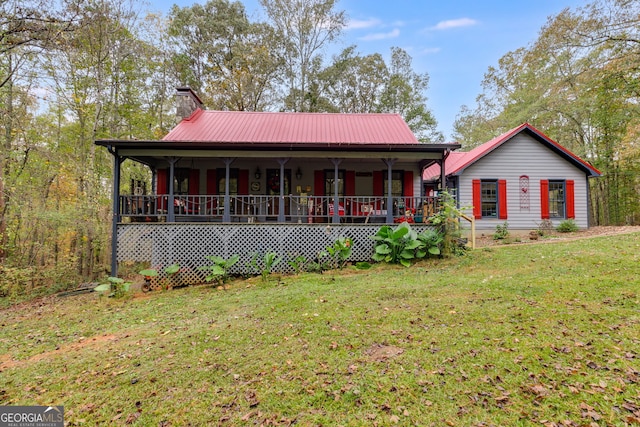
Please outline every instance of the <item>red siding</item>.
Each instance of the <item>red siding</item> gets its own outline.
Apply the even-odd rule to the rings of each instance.
[[[541,219],[550,219],[549,208],[549,180],[540,180],[540,189],[541,211]]]
[[[575,185],[573,180],[567,180],[566,183],[566,215],[568,219],[575,219]]]
[[[477,179],[472,181],[472,192],[473,214],[475,219],[482,219],[481,193],[481,181]]]
[[[507,204],[507,180],[498,180],[498,202],[499,204],[498,209],[499,215],[499,219],[507,219],[508,215]]]

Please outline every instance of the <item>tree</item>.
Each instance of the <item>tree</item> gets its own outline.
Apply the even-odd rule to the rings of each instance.
[[[389,68],[389,76],[381,97],[379,111],[396,113],[402,116],[418,139],[424,142],[442,142],[444,137],[436,128],[438,124],[426,104],[427,99],[425,93],[428,88],[429,77],[427,73],[422,74],[416,73],[412,67],[412,59],[408,53],[401,48],[393,47],[391,53],[391,62]]]
[[[276,31],[281,47],[286,71],[287,89],[287,102],[284,108],[294,111],[309,111],[313,96],[310,96],[310,83],[314,78],[314,69],[319,70],[318,64],[322,62],[322,51],[328,44],[339,37],[346,22],[345,11],[335,11],[337,0],[259,0]]]
[[[322,87],[321,91],[331,107],[327,111],[347,113],[370,113],[378,111],[380,107],[380,99],[389,77],[388,70],[383,58],[379,53],[365,56],[357,55],[355,46],[350,46],[333,58],[332,63],[317,75],[317,86]]]
[[[0,125],[3,129],[2,145],[0,143],[0,264],[7,256],[6,246],[8,242],[7,217],[11,195],[9,190],[12,186],[7,184],[7,180],[11,178],[16,162],[16,157],[12,155],[20,141],[19,133],[16,129],[19,116],[15,113],[21,109],[15,102],[24,99],[24,92],[21,97],[16,82],[21,78],[27,82],[32,80],[32,75],[17,76],[19,72],[32,62],[35,55],[55,42],[57,36],[74,28],[74,13],[65,14],[62,9],[56,9],[43,0],[8,0],[0,2],[0,110],[2,117]]]
[[[198,4],[182,8],[174,5],[171,11],[168,31],[175,46],[174,57],[178,79],[199,93],[207,104],[216,109],[258,111],[267,108],[278,81],[281,65],[276,46],[274,31],[267,25],[260,23],[251,23],[248,19],[243,5],[238,1],[231,3],[226,0],[210,0],[203,5]]]

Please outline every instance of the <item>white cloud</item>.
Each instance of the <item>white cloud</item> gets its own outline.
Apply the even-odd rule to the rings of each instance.
[[[364,41],[372,41],[396,38],[400,35],[400,30],[396,28],[396,29],[386,33],[373,33],[359,38],[359,40]]]
[[[438,47],[434,47],[432,48],[428,48],[422,49],[420,53],[424,55],[439,53],[441,50],[442,49]]]
[[[347,30],[358,29],[364,29],[378,26],[382,23],[379,19],[375,18],[371,18],[366,20],[359,20],[355,19],[349,21],[346,27]]]
[[[442,21],[429,29],[434,30],[446,30],[454,28],[467,27],[477,25],[478,21],[468,18],[460,18],[458,19],[448,20]]]

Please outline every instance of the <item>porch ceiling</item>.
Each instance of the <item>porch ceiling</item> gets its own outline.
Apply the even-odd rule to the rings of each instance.
[[[315,146],[311,145],[303,147],[297,146],[275,147],[269,144],[248,144],[244,145],[234,144],[233,149],[217,144],[197,144],[197,146],[188,143],[171,141],[129,141],[97,140],[95,144],[107,147],[118,156],[128,158],[145,164],[154,165],[164,161],[168,157],[195,158],[253,158],[257,159],[274,158],[294,158],[317,159],[337,158],[348,159],[378,159],[391,158],[416,161],[427,160],[440,160],[449,152],[460,148],[460,144],[412,144],[394,145],[386,144]]]

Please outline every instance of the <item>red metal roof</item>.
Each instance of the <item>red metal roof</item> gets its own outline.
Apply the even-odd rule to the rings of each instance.
[[[468,167],[520,133],[526,131],[541,143],[545,144],[574,164],[585,171],[591,176],[600,176],[601,172],[562,146],[528,123],[525,123],[467,152],[451,152],[445,163],[445,175],[459,175]],[[437,163],[424,170],[423,177],[426,181],[440,178],[440,167]]]
[[[164,137],[163,141],[239,144],[255,143],[268,144],[320,144],[337,145],[382,144],[420,144],[402,117],[396,114],[352,114],[306,113],[251,112],[196,110],[192,116],[182,121]]]

